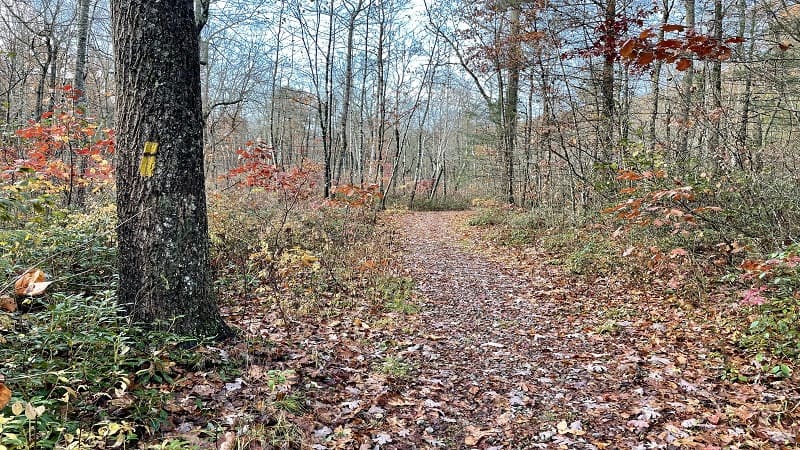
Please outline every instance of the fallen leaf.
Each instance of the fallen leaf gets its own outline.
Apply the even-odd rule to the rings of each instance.
[[[502,348],[506,347],[502,344],[494,342],[487,342],[483,344],[481,344],[481,347],[488,347],[498,348]]]
[[[234,450],[236,447],[236,434],[231,431],[227,431],[216,443],[216,448],[220,450]]]
[[[37,283],[45,282],[45,273],[39,269],[31,268],[24,273],[16,280],[14,285],[15,289],[15,294],[19,296],[23,296],[32,295],[28,293],[34,288],[32,287]]]
[[[379,445],[384,445],[393,441],[390,435],[384,433],[380,433],[376,437],[372,438],[372,441]]]
[[[11,396],[12,392],[5,384],[1,383],[0,384],[0,409],[2,409],[9,403]]]
[[[17,309],[17,304],[15,299],[9,296],[5,295],[0,298],[0,310],[11,312],[15,312]]]
[[[494,435],[497,431],[493,429],[487,430],[481,430],[480,428],[470,425],[465,428],[466,435],[464,439],[464,443],[469,446],[477,445],[480,440],[487,436]]]
[[[210,397],[218,390],[210,384],[200,384],[193,387],[191,392],[192,392],[202,397]]]

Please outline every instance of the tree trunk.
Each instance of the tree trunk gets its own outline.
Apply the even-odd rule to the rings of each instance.
[[[654,62],[652,76],[651,75],[653,101],[649,124],[649,130],[650,150],[654,152],[658,141],[657,134],[657,124],[660,96],[660,85],[662,65],[662,61],[659,59]],[[663,10],[661,23],[662,29],[659,30],[657,38],[659,42],[663,41],[665,32],[664,33],[663,26],[669,22],[672,5],[671,0],[664,0],[662,3]]]
[[[602,117],[601,134],[600,138],[602,163],[611,163],[613,153],[614,139],[614,124],[615,112],[614,89],[614,65],[616,57],[616,47],[617,33],[615,25],[616,21],[616,0],[607,0],[605,11],[605,37],[601,85],[602,107],[601,113]]]
[[[347,40],[345,62],[344,92],[343,96],[339,135],[340,155],[340,164],[337,179],[341,179],[341,172],[344,166],[345,158],[349,156],[350,149],[349,148],[348,123],[353,86],[353,78],[354,36],[357,18],[363,9],[363,0],[359,0],[350,13],[347,29]],[[350,178],[352,181],[352,172],[354,169],[351,163],[350,172]]]
[[[377,61],[377,99],[378,105],[377,130],[376,153],[374,160],[376,164],[376,177],[375,181],[383,192],[384,186],[383,161],[384,155],[383,155],[385,135],[386,107],[386,84],[385,61],[385,50],[386,28],[387,28],[385,6],[381,3],[379,12],[380,18],[378,34]]]
[[[506,200],[510,204],[515,204],[515,198],[514,157],[516,140],[518,103],[520,75],[522,64],[520,10],[518,5],[513,5],[510,12],[510,35],[511,47],[509,56],[510,60],[508,75],[508,81],[505,93],[505,103],[501,106],[503,110],[503,151],[504,175]]]
[[[76,105],[76,114],[82,117],[86,115],[87,102],[85,90],[87,46],[90,18],[91,0],[79,0],[78,5],[77,42],[74,87],[77,94]],[[72,197],[74,205],[81,208],[86,205],[86,187],[80,179],[78,184],[74,189],[74,194]],[[76,171],[79,178],[82,178],[85,170],[88,164],[88,156],[84,155],[80,155],[77,162],[78,166]]]
[[[198,33],[195,23],[192,0],[151,1],[147,0],[112,0],[112,33],[115,51],[117,106],[116,112],[118,165],[117,204],[119,219],[119,300],[134,321],[197,337],[226,336],[231,332],[221,319],[212,289],[203,166],[203,134]],[[139,165],[142,159],[155,162],[151,177],[146,168],[147,164]],[[151,155],[143,155],[146,142],[158,143],[157,149],[148,148]]]
[[[709,152],[719,166],[725,164],[723,156],[719,152],[722,115],[722,94],[721,61],[718,58],[711,63],[710,79],[713,107],[711,136],[709,138],[708,148]],[[714,35],[718,42],[722,42],[722,0],[714,0],[714,19],[713,23]]]
[[[752,96],[752,92],[753,70],[748,69],[746,76],[744,90],[742,94],[742,109],[737,132],[737,163],[740,169],[745,169],[745,158],[749,164],[748,168],[752,168],[752,159],[748,141],[750,116]],[[749,33],[750,41],[748,48],[747,55],[744,54],[744,45],[739,43],[738,50],[741,59],[749,62],[753,60],[753,56],[756,42],[754,38],[757,21],[756,15],[752,16]],[[744,0],[740,0],[740,12],[741,16],[739,34],[741,36],[745,36],[747,4]]]
[[[686,168],[689,157],[689,150],[688,146],[689,134],[689,120],[693,97],[692,92],[694,76],[694,67],[692,63],[685,72],[683,80],[683,100],[680,115],[681,123],[678,146],[676,150],[676,161],[680,169]],[[687,30],[693,31],[695,26],[695,0],[685,0],[686,18],[685,19]]]

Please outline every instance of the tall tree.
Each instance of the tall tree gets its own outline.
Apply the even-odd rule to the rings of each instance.
[[[78,0],[77,11],[77,42],[74,79],[74,87],[77,93],[76,104],[76,108],[78,116],[84,116],[86,112],[86,76],[87,44],[89,32],[90,18],[90,9],[91,5],[90,0]],[[82,207],[86,204],[86,186],[81,184],[76,186],[73,182],[76,175],[81,177],[88,163],[88,156],[82,155],[78,157],[77,168],[73,167],[71,172],[70,181],[70,189],[67,204],[72,203],[77,206]]]
[[[676,160],[679,167],[685,168],[689,158],[689,123],[693,97],[692,92],[694,80],[694,63],[689,59],[690,64],[685,73],[682,83],[683,87],[682,98],[682,102],[680,114],[680,131],[678,145],[676,152]],[[687,30],[694,33],[695,21],[695,0],[685,0],[685,23]]]
[[[220,317],[212,289],[203,166],[203,130],[200,83],[199,36],[192,0],[111,0],[112,28],[116,65],[118,180],[117,193],[120,285],[118,293],[120,302],[128,311],[132,319],[193,336],[225,336],[230,332]]]
[[[719,153],[722,113],[722,62],[719,58],[715,58],[711,64],[711,71],[710,78],[712,98],[712,104],[714,108],[712,121],[711,134],[709,138],[708,150],[717,163],[721,163]],[[722,4],[722,0],[714,0],[713,36],[718,42],[722,42],[723,11]]]

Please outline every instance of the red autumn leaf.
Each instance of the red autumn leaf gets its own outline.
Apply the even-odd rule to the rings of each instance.
[[[684,43],[680,40],[676,39],[667,39],[658,43],[657,47],[661,49],[678,49],[682,47]]]
[[[684,58],[680,58],[682,59],[679,59],[676,65],[676,69],[680,71],[684,71],[691,67],[693,65],[692,64],[691,60]]]
[[[656,35],[655,34],[651,29],[646,29],[640,33],[639,38],[643,40],[648,39]]]
[[[655,58],[655,57],[654,53],[650,51],[645,51],[647,52],[642,52],[636,62],[637,65],[642,66],[646,66],[653,62]]]
[[[665,24],[661,27],[664,32],[669,32],[684,31],[686,27],[684,25],[674,24]]]
[[[620,50],[620,55],[625,58],[630,59],[636,47],[637,41],[630,39],[625,42]]]

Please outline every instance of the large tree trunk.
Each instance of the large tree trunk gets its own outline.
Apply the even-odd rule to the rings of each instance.
[[[155,2],[147,0],[112,0],[112,31],[115,51],[117,106],[116,112],[118,165],[117,203],[119,219],[119,301],[126,309],[132,320],[198,337],[225,336],[230,332],[220,317],[213,293],[210,269],[203,163],[203,139],[198,32],[195,24],[192,0],[175,0]],[[152,176],[139,168],[142,158],[156,160]],[[155,155],[142,157],[146,141],[159,143]]]

